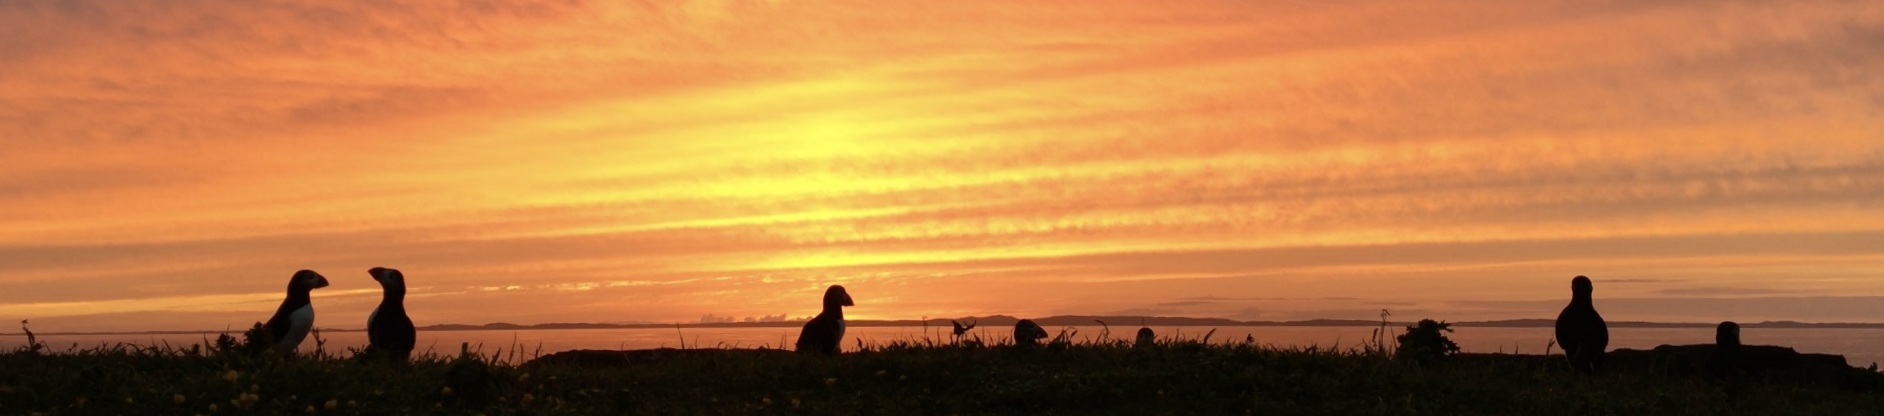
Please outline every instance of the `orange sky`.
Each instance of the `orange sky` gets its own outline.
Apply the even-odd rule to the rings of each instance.
[[[1884,76],[1884,5],[1876,2],[1089,1],[1076,4],[956,1],[419,1],[413,2],[283,1],[27,0],[0,3],[0,318],[33,320],[39,331],[218,329],[266,319],[295,269],[318,269],[336,283],[315,293],[323,327],[360,328],[379,296],[365,269],[383,265],[407,272],[414,321],[433,323],[695,321],[704,316],[814,315],[823,286],[841,282],[858,299],[852,318],[948,317],[975,314],[1157,314],[1268,320],[1395,317],[1458,320],[1552,317],[1567,299],[1570,276],[1595,277],[1599,307],[1611,320],[1884,321]]]

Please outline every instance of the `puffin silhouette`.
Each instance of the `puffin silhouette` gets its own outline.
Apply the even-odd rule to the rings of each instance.
[[[292,355],[313,327],[315,316],[310,297],[312,290],[327,287],[330,283],[322,275],[311,270],[299,270],[291,277],[285,298],[274,314],[264,325],[272,338],[274,349],[283,354]]]
[[[364,352],[369,356],[382,357],[401,362],[408,361],[416,342],[416,330],[406,311],[403,301],[406,294],[406,286],[403,273],[396,269],[376,267],[367,272],[383,288],[383,297],[381,303],[369,316],[367,324],[369,344]]]
[[[1715,349],[1709,359],[1709,370],[1713,375],[1722,377],[1732,375],[1739,372],[1742,358],[1742,344],[1740,338],[1740,327],[1737,323],[1730,321],[1723,321],[1717,327]]]
[[[1574,368],[1580,371],[1596,371],[1600,369],[1609,340],[1608,329],[1604,320],[1593,306],[1592,294],[1593,285],[1590,279],[1585,276],[1576,276],[1572,282],[1573,296],[1571,301],[1562,311],[1556,321],[1555,334],[1558,343],[1565,351],[1565,355]]]
[[[839,352],[842,340],[846,329],[844,320],[843,307],[854,306],[852,298],[841,285],[833,285],[828,288],[823,297],[821,313],[806,323],[796,343],[796,351],[803,353],[812,353],[835,354]]]
[[[1036,346],[1040,344],[1040,340],[1048,337],[1049,335],[1045,329],[1030,319],[1022,319],[1016,323],[1013,335],[1017,346]]]

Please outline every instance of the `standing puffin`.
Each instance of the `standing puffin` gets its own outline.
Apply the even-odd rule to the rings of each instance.
[[[1571,301],[1561,312],[1555,324],[1555,334],[1558,344],[1562,346],[1568,359],[1574,368],[1580,371],[1595,371],[1600,369],[1609,340],[1609,335],[1605,321],[1594,308],[1592,298],[1593,286],[1591,280],[1585,276],[1576,276],[1572,281],[1573,297]]]
[[[1045,329],[1030,319],[1022,319],[1017,322],[1013,333],[1015,340],[1017,346],[1036,346],[1040,344],[1040,340],[1048,337],[1049,335]]]
[[[828,288],[823,297],[821,313],[806,323],[796,343],[796,351],[805,353],[814,352],[829,354],[838,354],[845,330],[843,307],[854,306],[854,301],[841,285],[833,285]]]
[[[1740,366],[1742,355],[1742,346],[1740,338],[1740,327],[1737,323],[1730,321],[1723,321],[1717,327],[1715,349],[1708,362],[1710,372],[1716,376],[1729,376],[1736,372]]]
[[[369,316],[367,326],[369,343],[365,354],[381,356],[400,362],[408,361],[416,341],[416,330],[405,309],[403,302],[406,292],[406,285],[402,274],[399,270],[381,267],[375,267],[368,271],[372,278],[380,284],[384,293],[381,303]]]
[[[323,276],[311,270],[300,270],[293,275],[287,287],[287,295],[275,313],[267,322],[265,326],[274,342],[274,347],[279,353],[292,355],[313,327],[315,314],[311,304],[310,292],[315,289],[326,287],[330,284]]]

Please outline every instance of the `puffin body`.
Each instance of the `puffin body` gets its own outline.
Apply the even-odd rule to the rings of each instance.
[[[402,362],[408,360],[416,342],[416,330],[405,310],[403,303],[406,291],[403,275],[399,270],[380,267],[369,269],[369,274],[381,285],[384,293],[382,301],[369,317],[367,325],[369,343],[366,353],[381,355]]]
[[[1014,336],[1016,344],[1020,346],[1034,346],[1039,345],[1039,340],[1043,339],[1049,336],[1045,329],[1030,319],[1022,319],[1016,323],[1014,331]]]
[[[287,289],[287,296],[274,314],[265,325],[274,343],[274,347],[278,352],[291,355],[313,327],[315,314],[311,304],[310,292],[314,289],[326,287],[330,284],[323,276],[311,270],[300,270],[293,275]]]
[[[1555,324],[1555,334],[1558,344],[1562,346],[1571,365],[1580,371],[1595,371],[1599,369],[1609,340],[1606,322],[1594,308],[1592,298],[1593,286],[1590,279],[1584,276],[1578,276],[1573,279],[1573,298],[1560,314]]]
[[[1135,347],[1146,348],[1156,346],[1155,332],[1148,327],[1142,327],[1136,332]]]
[[[1724,321],[1717,326],[1715,350],[1709,360],[1710,372],[1717,376],[1726,376],[1731,375],[1739,369],[1742,355],[1742,345],[1740,339],[1740,328],[1737,323],[1730,321]]]
[[[805,324],[796,343],[796,351],[806,353],[838,354],[845,331],[843,307],[854,306],[854,301],[841,285],[832,285],[827,290],[823,298],[821,313]]]

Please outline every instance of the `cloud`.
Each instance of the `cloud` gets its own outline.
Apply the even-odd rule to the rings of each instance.
[[[1707,286],[1699,286],[1697,287],[1690,287],[1663,289],[1654,292],[1660,294],[1682,296],[1725,296],[1740,295],[1745,296],[1778,295],[1798,292],[1794,290],[1771,288],[1739,287]]]
[[[631,320],[692,320],[709,311],[730,316],[799,315],[820,285],[843,281],[880,302],[857,313],[890,317],[1172,309],[1186,314],[1280,318],[1438,304],[1561,296],[1565,277],[1589,273],[1609,297],[1872,295],[1884,220],[1884,146],[1876,139],[1884,45],[1874,4],[1339,3],[1204,2],[1176,8],[1113,0],[1083,5],[936,3],[913,9],[861,2],[686,3],[491,0],[459,3],[25,2],[0,6],[0,104],[0,311],[70,305],[74,316],[155,299],[273,294],[279,276],[307,266],[343,276],[378,264],[410,269],[437,317],[462,322],[616,316]],[[1529,317],[1561,305],[1524,309],[1473,303],[1459,315]],[[509,316],[456,303],[475,301],[521,311]]]

